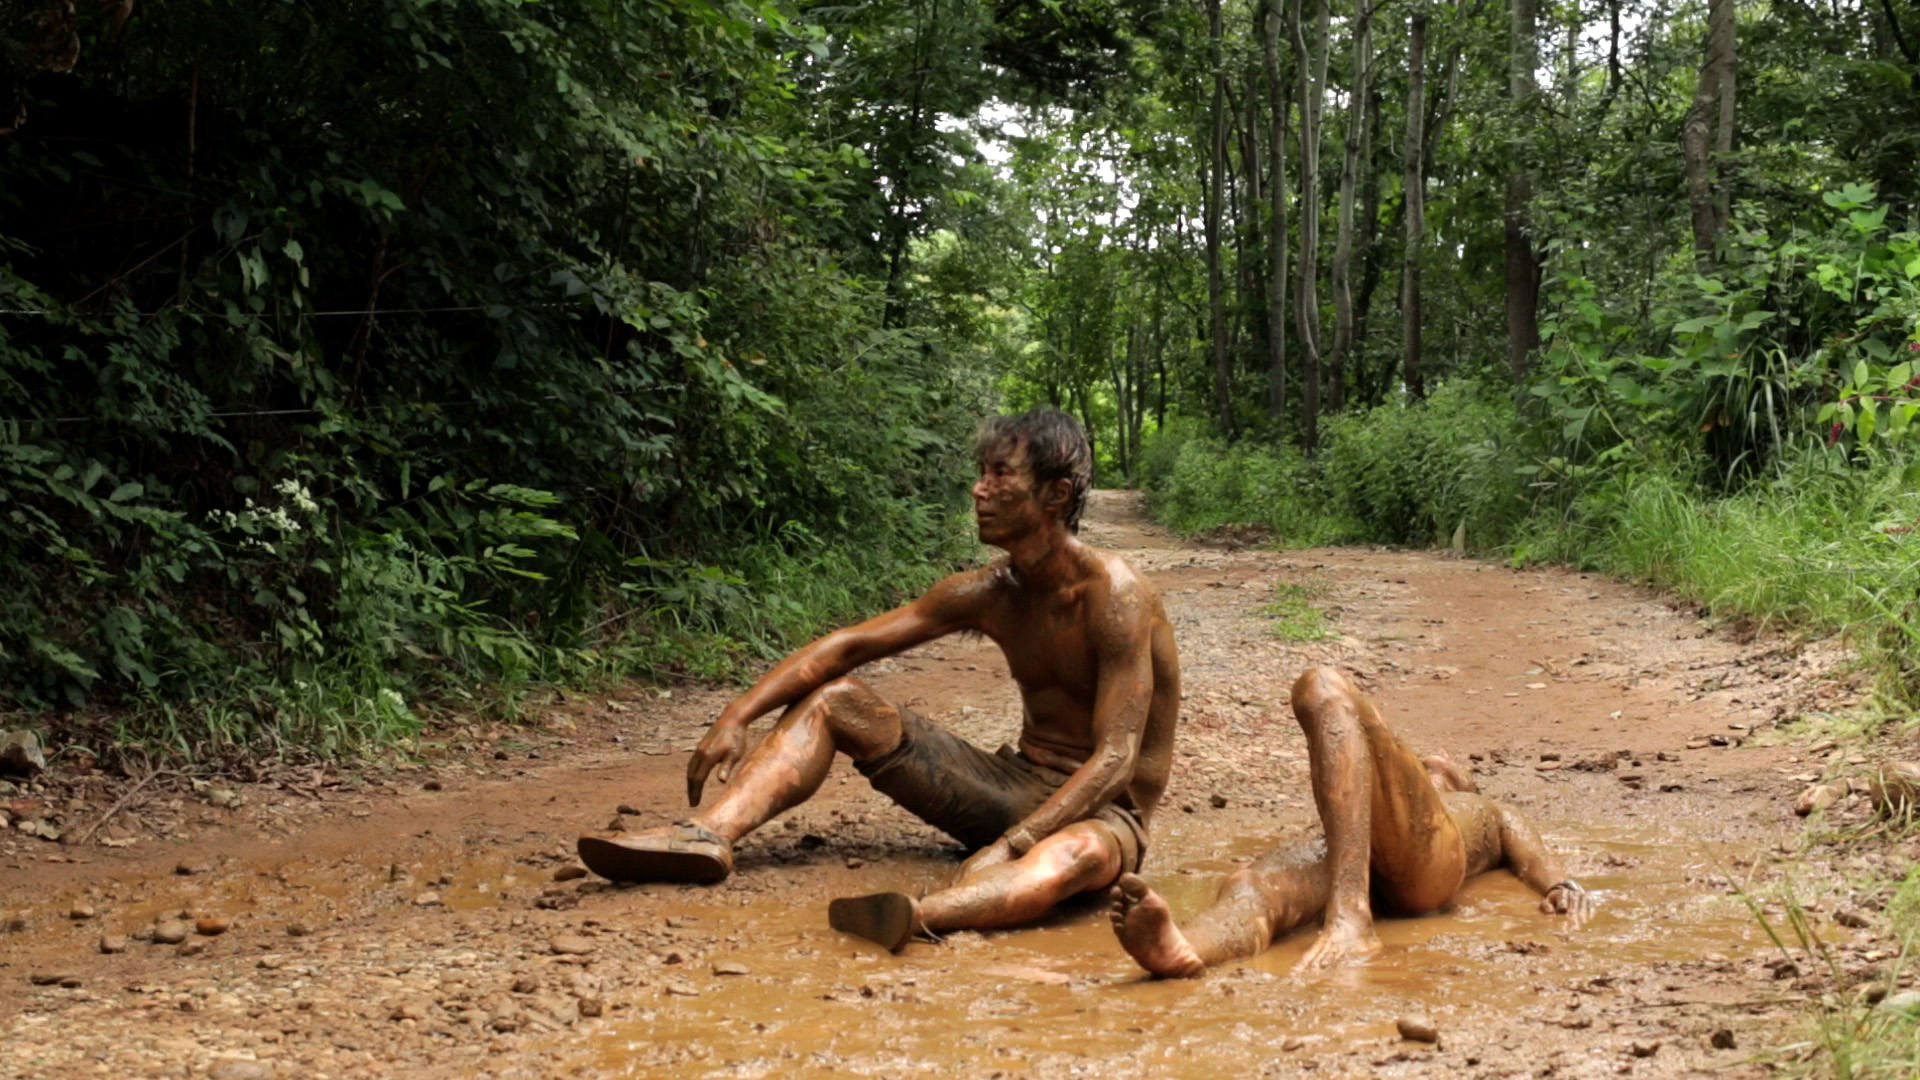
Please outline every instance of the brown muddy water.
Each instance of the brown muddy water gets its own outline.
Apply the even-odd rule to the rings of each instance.
[[[1146,980],[1115,943],[1103,905],[1087,901],[1037,928],[987,935],[965,933],[890,955],[826,927],[826,896],[719,898],[725,894],[689,893],[683,914],[720,940],[708,961],[592,1037],[591,1055],[569,1072],[614,1077],[882,1076],[946,1072],[956,1076],[1108,1075],[1121,1057],[1141,1076],[1187,1078],[1257,1075],[1282,1063],[1311,1070],[1322,1055],[1365,1050],[1426,1052],[1426,1047],[1397,1043],[1396,1018],[1428,1016],[1443,1033],[1467,1029],[1489,1014],[1551,1004],[1562,1027],[1584,1027],[1573,982],[1603,986],[1620,966],[1753,955],[1770,946],[1740,898],[1708,882],[1727,872],[1726,852],[1646,832],[1583,832],[1564,827],[1548,831],[1556,848],[1578,851],[1583,882],[1598,893],[1598,915],[1578,931],[1536,911],[1537,897],[1504,871],[1471,880],[1454,910],[1425,918],[1382,921],[1385,952],[1365,966],[1306,978],[1289,970],[1311,941],[1312,929],[1293,935],[1259,957],[1190,982]],[[1168,846],[1212,850],[1178,868],[1149,866],[1148,877],[1183,919],[1209,903],[1221,877],[1274,843],[1273,836],[1214,838],[1175,835]],[[947,863],[891,861],[868,869],[865,887],[913,890],[938,883]],[[749,973],[719,975],[731,962]]]

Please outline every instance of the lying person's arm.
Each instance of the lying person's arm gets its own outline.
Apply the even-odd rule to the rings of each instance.
[[[1572,915],[1577,920],[1583,919],[1592,912],[1593,901],[1590,893],[1565,873],[1562,863],[1550,850],[1530,823],[1516,811],[1503,804],[1497,804],[1499,812],[1499,825],[1505,865],[1528,886],[1543,896],[1539,907],[1543,913]]]

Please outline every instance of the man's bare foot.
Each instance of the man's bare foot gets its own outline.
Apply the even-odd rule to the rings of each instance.
[[[1324,969],[1361,962],[1380,952],[1383,947],[1369,920],[1354,918],[1338,918],[1327,921],[1314,943],[1296,964],[1296,970],[1304,971]]]
[[[1132,958],[1154,976],[1188,978],[1202,975],[1207,968],[1177,926],[1165,901],[1138,876],[1128,873],[1121,876],[1109,894],[1113,904],[1111,919],[1116,936]]]
[[[1463,768],[1444,750],[1422,758],[1422,763],[1436,789],[1443,793],[1451,792],[1478,793],[1478,787],[1468,771]]]

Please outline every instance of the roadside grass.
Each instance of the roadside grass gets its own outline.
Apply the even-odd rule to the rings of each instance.
[[[1286,641],[1299,643],[1321,641],[1332,636],[1323,611],[1313,603],[1326,592],[1325,584],[1316,582],[1276,584],[1272,601],[1262,607],[1260,613],[1271,619],[1271,631],[1277,637]]]
[[[1759,1057],[1782,1075],[1837,1080],[1909,1080],[1920,1073],[1920,996],[1898,990],[1910,965],[1920,907],[1920,869],[1912,870],[1896,885],[1857,878],[1852,891],[1894,891],[1884,910],[1897,952],[1877,976],[1853,983],[1843,957],[1820,933],[1809,905],[1789,882],[1780,891],[1781,914],[1774,919],[1752,894],[1743,890],[1740,895],[1784,959],[1799,968],[1822,970],[1836,990],[1809,997],[1802,1021],[1803,1037],[1768,1048]]]
[[[511,723],[524,722],[560,690],[591,692],[630,682],[738,681],[777,655],[820,633],[904,602],[949,571],[978,560],[981,552],[962,516],[936,526],[933,548],[903,554],[879,545],[824,542],[794,527],[726,551],[722,565],[636,560],[623,586],[601,598],[598,616],[561,642],[537,640],[527,629],[503,624],[490,626],[484,664],[453,646],[438,654],[391,655],[364,642],[342,642],[336,655],[289,672],[247,668],[231,672],[219,693],[187,701],[151,693],[65,716],[14,712],[0,726],[60,730],[61,740],[105,759],[207,763],[253,755],[279,759],[349,759],[383,751],[417,753],[421,735],[443,720],[474,715]]]

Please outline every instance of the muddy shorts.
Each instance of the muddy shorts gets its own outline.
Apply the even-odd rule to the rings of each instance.
[[[871,761],[854,763],[877,791],[974,851],[989,846],[1020,823],[1066,782],[1071,774],[1034,763],[1008,744],[991,754],[902,707],[902,740],[895,749]],[[1114,801],[1090,817],[1107,825],[1120,844],[1124,872],[1137,872],[1145,856],[1146,830],[1133,808]]]

